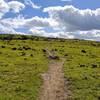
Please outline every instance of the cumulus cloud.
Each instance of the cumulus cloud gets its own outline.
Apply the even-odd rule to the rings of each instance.
[[[83,31],[77,32],[69,32],[71,33],[62,31],[56,32],[49,32],[51,33],[48,32],[43,29],[38,29],[34,28],[29,30],[29,34],[37,36],[51,37],[55,38],[59,38],[72,39],[80,39],[91,40],[100,41],[100,30],[84,31],[83,33]]]
[[[91,40],[100,41],[100,30],[92,30],[90,31],[82,31],[74,33],[71,34],[75,37],[74,38],[82,39]]]
[[[0,0],[0,18],[7,12],[9,11],[9,6],[8,5],[4,0]]]
[[[22,27],[24,25],[25,21],[24,17],[19,15],[19,16],[14,18],[10,18],[2,19],[0,23],[4,26],[6,27],[10,27],[9,26],[15,29]]]
[[[22,27],[31,29],[33,27],[50,27],[50,22],[49,24],[50,20],[47,18],[41,18],[36,16],[28,19],[25,19],[22,15],[22,17],[19,16],[13,19],[12,18],[4,19],[1,20],[1,24],[7,27],[8,26],[12,26],[10,27],[17,29],[15,28],[19,28]]]
[[[82,10],[76,8],[72,6],[65,6],[63,7],[60,6],[56,7],[49,7],[44,9],[44,12],[48,12],[50,17],[59,23],[59,25],[63,30],[70,31],[83,31],[96,30],[100,30],[100,8],[99,8],[95,10],[88,9]]]
[[[40,9],[42,7],[35,4],[35,3],[30,0],[24,0],[25,4],[30,6],[35,9]]]
[[[17,32],[11,27],[10,26],[6,27],[1,24],[0,25],[0,34],[16,34]]]
[[[18,32],[15,30],[23,28],[26,30],[27,28],[27,32],[24,34],[30,34],[40,36],[52,37],[65,38],[77,38],[82,39],[95,40],[100,41],[100,8],[99,8],[95,10],[87,9],[81,10],[76,8],[72,6],[68,6],[60,7],[62,6],[59,6],[55,7],[49,7],[44,9],[44,12],[48,12],[49,16],[50,17],[44,18],[36,16],[31,18],[26,19],[25,17],[19,14],[19,16],[14,18],[8,18],[4,19],[4,18],[0,20],[0,33],[5,33],[22,34],[24,33]],[[3,0],[1,0],[0,3],[0,17],[2,18],[3,15],[11,10],[12,11],[16,13],[17,13],[21,10],[25,8],[25,7],[22,3],[13,1],[8,2],[8,3]]]
[[[26,34],[22,32],[17,32],[13,27],[9,26],[7,26],[0,24],[0,34]]]
[[[25,5],[20,2],[16,1],[5,2],[5,0],[0,0],[0,20],[4,14],[10,11],[12,11],[16,13],[18,13],[23,9],[25,8]]]
[[[48,18],[42,18],[35,16],[37,17],[34,17],[30,19],[26,19],[25,22],[24,26],[29,27],[48,27],[49,25],[49,23]]]
[[[24,17],[19,15],[19,16],[15,18],[11,18],[1,19],[0,22],[0,35],[1,33],[10,34],[25,34],[21,32],[17,32],[16,29],[21,28],[19,27],[23,26],[24,21]]]
[[[55,38],[64,38],[68,39],[66,38],[73,39],[74,37],[74,36],[70,34],[69,36],[69,33],[64,34],[66,33],[64,32],[48,32],[44,30],[46,29],[41,29],[33,28],[29,30],[29,34],[35,35],[38,36],[50,37]]]
[[[46,32],[45,31],[40,29],[41,30],[37,29],[33,28],[35,29],[31,29],[29,30],[29,34],[30,34],[38,36],[47,36]]]
[[[18,13],[23,9],[25,8],[25,5],[20,2],[16,1],[12,1],[8,2],[8,5],[10,9],[11,10],[16,13]]]
[[[67,38],[74,39],[72,38],[82,39],[93,40],[100,41],[100,30],[96,30],[84,31],[76,31],[74,32],[64,31],[61,29],[59,29],[59,28],[54,31],[50,32],[49,32],[45,30],[46,28],[46,27],[55,29],[54,26],[55,28],[56,23],[53,27],[53,25],[51,25],[51,19],[46,18],[34,17],[29,19],[25,19],[23,16],[19,16],[14,19],[10,19],[12,18],[5,19],[1,21],[2,27],[0,26],[1,27],[0,30],[4,33],[9,33],[18,34],[22,34],[20,31],[20,33],[15,31],[14,29],[24,28],[28,28],[28,32],[24,34],[29,34],[37,36],[52,37],[63,38]]]
[[[43,29],[49,27],[47,28],[55,26],[56,24],[54,21],[52,24],[50,23],[52,20],[53,19],[45,18],[41,18],[37,16],[27,19],[24,18],[24,16],[20,15],[18,17],[14,18],[10,18],[2,19],[0,23],[1,23],[1,25],[11,30],[12,28],[13,30],[18,29],[23,28],[28,30],[28,34],[32,33],[33,31],[32,32],[30,31],[31,29],[38,30],[42,30],[41,33],[38,31],[35,32],[37,33],[33,32],[38,35],[39,33],[40,35],[44,33],[46,35],[48,35],[48,33],[44,32]],[[11,32],[14,33],[13,31]]]

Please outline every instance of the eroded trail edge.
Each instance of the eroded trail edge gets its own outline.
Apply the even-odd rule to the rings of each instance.
[[[67,99],[67,95],[65,91],[64,79],[63,66],[63,65],[65,61],[65,59],[61,59],[61,61],[51,61],[49,65],[49,69],[47,73],[43,74],[42,77],[44,81],[43,86],[42,86],[39,98],[39,100],[66,100]]]

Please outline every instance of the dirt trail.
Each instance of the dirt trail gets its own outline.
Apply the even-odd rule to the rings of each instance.
[[[44,84],[43,84],[39,98],[39,100],[66,100],[67,95],[65,91],[64,81],[64,77],[63,70],[62,70],[65,59],[62,59],[62,61],[51,61],[51,63],[50,63],[48,72],[42,75],[44,82]]]

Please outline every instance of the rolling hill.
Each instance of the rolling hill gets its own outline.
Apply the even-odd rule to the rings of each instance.
[[[89,41],[74,39],[73,40],[67,39],[47,38],[42,37],[19,35],[8,35],[4,34],[6,35],[0,35],[0,100],[37,100],[42,84],[43,86],[44,81],[41,75],[49,70],[48,66],[51,60],[52,61],[60,61],[60,59],[51,59],[46,51],[47,50],[55,55],[59,58],[64,58],[65,60],[63,67],[64,79],[65,83],[65,87],[69,92],[68,98],[71,100],[100,100],[100,42],[93,41]]]

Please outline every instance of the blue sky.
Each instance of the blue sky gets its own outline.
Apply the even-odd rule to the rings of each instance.
[[[67,1],[55,0],[33,0],[31,1],[40,6],[41,6],[41,9],[33,9],[32,7],[28,6],[22,11],[20,13],[29,18],[33,17],[34,16],[46,17],[49,15],[47,13],[43,13],[42,10],[43,8],[51,6],[59,6],[72,5],[80,9],[89,9],[87,8],[91,9],[95,9],[100,7],[100,1],[98,0],[71,0],[69,1],[65,0]],[[5,17],[14,17],[17,16],[12,13],[10,12],[6,14]],[[24,0],[16,0],[23,3],[24,3]],[[10,1],[12,0],[8,0],[6,1]]]
[[[47,36],[60,37],[65,38],[63,37],[70,38],[76,38],[94,40],[100,40],[100,19],[99,21],[100,15],[100,1],[98,0],[0,0],[0,27],[1,33],[13,33],[18,34],[16,33],[23,34],[29,34]],[[6,29],[7,31],[4,30]]]

